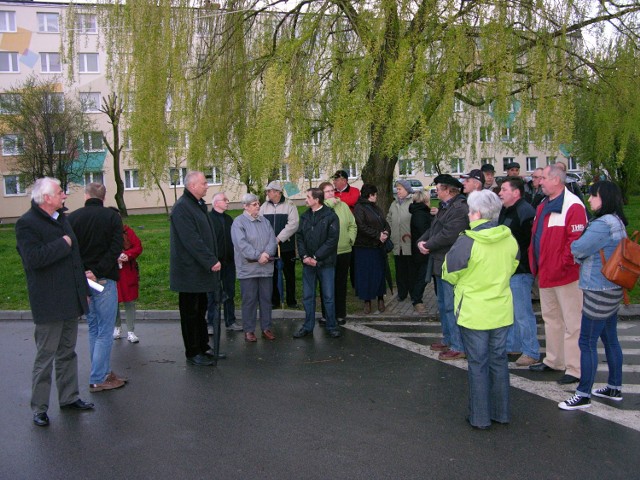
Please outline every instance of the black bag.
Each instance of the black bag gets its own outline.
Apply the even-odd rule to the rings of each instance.
[[[389,237],[382,246],[386,254],[387,254],[393,251],[394,247],[394,245],[390,237]]]

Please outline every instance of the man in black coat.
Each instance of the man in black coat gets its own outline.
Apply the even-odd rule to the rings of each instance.
[[[309,207],[300,218],[300,225],[296,235],[296,241],[299,254],[303,264],[303,303],[305,311],[305,321],[303,325],[292,337],[299,338],[312,334],[315,324],[315,313],[316,301],[315,297],[316,283],[320,282],[326,314],[326,326],[327,334],[334,339],[341,336],[336,320],[334,295],[335,281],[335,268],[339,236],[339,218],[332,209],[324,206],[324,192],[319,188],[309,188],[307,192],[306,202]]]
[[[219,296],[221,262],[218,257],[217,242],[212,219],[207,212],[207,206],[203,199],[208,189],[207,179],[202,172],[192,171],[185,176],[185,191],[172,208],[170,220],[170,289],[179,293],[179,307],[182,333],[187,361],[190,365],[207,366],[215,365],[217,361],[208,344],[207,324],[205,316],[208,304],[207,292]]]
[[[104,207],[104,200],[106,196],[106,187],[99,183],[90,183],[85,186],[85,206],[69,214],[69,221],[78,239],[81,256],[87,278],[99,284],[103,290],[91,288],[90,295],[89,311],[86,318],[89,329],[91,368],[89,389],[92,393],[120,388],[125,385],[125,380],[119,377],[112,372],[110,363],[114,328],[118,305],[117,282],[119,278],[119,270],[117,260],[123,249],[123,226],[119,214],[109,208]]]
[[[45,177],[37,180],[32,189],[32,207],[16,223],[17,248],[25,270],[29,297],[35,328],[34,336],[37,350],[33,368],[31,405],[34,424],[45,427],[49,424],[48,411],[52,371],[54,361],[56,366],[56,382],[60,408],[65,409],[90,410],[94,404],[82,401],[79,397],[76,346],[79,317],[88,312],[87,297],[87,283],[76,237],[63,212],[63,203],[67,196],[61,188],[58,179]]]
[[[224,318],[227,331],[242,331],[243,327],[236,322],[234,298],[235,294],[236,272],[234,258],[234,249],[231,236],[231,227],[234,219],[227,213],[229,202],[225,192],[219,192],[212,197],[212,209],[210,213],[217,242],[218,257],[221,263],[221,268],[220,272],[223,298],[221,299],[224,309]],[[218,296],[209,291],[208,300],[207,320],[209,330],[209,334],[213,334],[213,322],[219,315],[219,307]]]

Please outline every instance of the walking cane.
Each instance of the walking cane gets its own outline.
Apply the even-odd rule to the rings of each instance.
[[[217,303],[218,315],[214,316],[213,322],[214,338],[213,337],[214,342],[213,349],[214,357],[214,361],[217,365],[217,362],[220,350],[221,321],[223,311],[222,307],[225,300],[226,302],[226,294],[223,289],[222,282],[220,282],[220,288],[218,293],[219,299]]]

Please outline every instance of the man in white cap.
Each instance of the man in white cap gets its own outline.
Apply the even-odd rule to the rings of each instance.
[[[297,308],[295,281],[295,246],[293,236],[299,228],[299,217],[297,209],[293,203],[284,197],[281,184],[277,181],[272,181],[265,187],[267,199],[261,206],[259,213],[271,223],[277,239],[279,255],[283,262],[284,286],[285,292],[281,292],[278,288],[278,269],[274,269],[273,282],[272,304],[273,308],[280,308],[281,295],[286,296],[287,307]]]

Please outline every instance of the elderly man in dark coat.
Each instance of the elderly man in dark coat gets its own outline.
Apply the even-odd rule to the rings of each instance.
[[[45,177],[36,181],[32,191],[32,207],[16,223],[17,248],[25,270],[30,304],[35,325],[35,339],[37,351],[33,369],[31,405],[34,423],[39,426],[47,426],[50,422],[47,414],[51,387],[52,367],[56,363],[56,380],[60,409],[90,410],[94,404],[85,402],[79,398],[76,346],[79,317],[88,311],[87,297],[88,293],[87,283],[76,237],[62,210],[66,196],[57,179]]]
[[[208,188],[207,180],[202,172],[192,171],[185,176],[185,191],[172,208],[170,230],[170,289],[179,292],[179,307],[182,333],[187,361],[190,365],[211,366],[217,364],[217,359],[208,344],[207,324],[205,316],[208,304],[207,293],[220,295],[220,277],[221,263],[218,258],[216,237],[212,220],[208,213],[206,204],[203,200]]]

